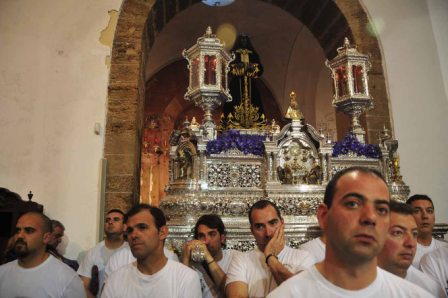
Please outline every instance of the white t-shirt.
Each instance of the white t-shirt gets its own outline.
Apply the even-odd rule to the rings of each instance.
[[[445,291],[448,297],[448,246],[444,246],[430,253],[429,253],[422,257],[420,264],[422,271],[433,277],[442,287]]]
[[[347,290],[339,287],[330,282],[313,266],[307,270],[296,275],[285,281],[276,289],[267,296],[268,298],[305,297],[360,297],[364,298],[371,297],[379,297],[383,298],[396,297],[434,297],[423,289],[401,278],[379,268],[377,268],[377,277],[370,285],[363,289],[359,290]]]
[[[119,248],[115,249],[110,249],[106,247],[105,242],[106,241],[102,241],[94,247],[88,251],[80,264],[80,266],[77,271],[79,275],[89,278],[91,278],[91,272],[92,266],[97,265],[99,272],[99,288],[101,291],[105,278],[105,267],[110,258],[115,252],[124,247],[129,245],[125,241]]]
[[[111,298],[115,297],[119,298],[130,297],[135,298],[142,297],[173,298],[179,298],[183,297],[187,298],[199,298],[202,296],[198,274],[193,270],[183,264],[168,259],[166,265],[159,271],[152,275],[143,274],[137,269],[136,262],[123,266],[108,277],[101,297],[106,298]]]
[[[264,254],[257,247],[255,249],[235,256],[230,265],[227,275],[226,286],[233,282],[241,281],[248,285],[248,291],[249,297],[264,297],[270,292],[278,286],[271,272],[266,263]],[[278,260],[292,273],[296,273],[309,267],[316,263],[313,256],[306,251],[295,249],[285,246],[278,256]]]
[[[436,297],[445,297],[445,293],[441,286],[434,280],[431,277],[412,266],[410,266],[407,272],[405,279],[418,286],[424,289],[432,294]]]
[[[105,272],[105,280],[115,271],[121,267],[137,260],[132,254],[130,247],[128,245],[121,248],[112,255],[106,265]],[[173,252],[165,247],[164,248],[164,253],[167,258],[177,262],[179,262],[178,256]]]
[[[325,243],[318,237],[305,243],[300,246],[300,249],[308,251],[311,255],[313,255],[316,261],[317,262],[321,262],[325,257]]]
[[[35,298],[52,297],[66,297],[70,298],[85,297],[85,292],[80,278],[72,269],[51,255],[41,264],[32,268],[24,268],[20,267],[17,260],[5,264],[0,267],[0,297],[4,298],[17,297],[31,297]]]
[[[425,246],[418,243],[417,244],[416,253],[412,264],[415,268],[420,269],[420,261],[423,256],[424,255],[441,247],[444,246],[448,245],[448,243],[437,240],[433,238],[432,239],[431,243],[429,246]]]
[[[204,268],[201,264],[193,263],[193,268],[199,275],[201,285],[202,295],[203,298],[224,297],[226,295],[219,295],[219,290],[216,286],[211,276],[206,272]],[[227,249],[222,251],[223,256],[221,260],[217,262],[219,266],[223,271],[223,272],[227,274],[230,264],[232,260],[236,254],[241,254],[241,252],[235,250]]]

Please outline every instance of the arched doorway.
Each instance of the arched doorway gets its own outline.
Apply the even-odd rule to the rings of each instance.
[[[156,47],[155,42],[161,42],[162,30],[186,13],[195,9],[204,9],[203,4],[196,1],[159,0],[149,3],[143,0],[124,0],[118,22],[113,47],[108,98],[108,106],[104,155],[108,162],[106,177],[106,208],[117,207],[126,209],[139,200],[140,186],[140,159],[142,144],[142,130],[144,122],[144,106],[147,86],[145,80],[148,76],[148,56]],[[374,142],[377,134],[386,122],[390,128],[389,106],[381,60],[381,54],[377,39],[365,31],[369,21],[366,13],[358,1],[320,1],[314,0],[286,1],[276,0],[266,1],[246,0],[251,4],[265,9],[278,10],[291,16],[306,27],[318,43],[326,58],[335,57],[337,47],[341,46],[343,38],[347,36],[354,41],[360,51],[371,55],[372,69],[370,73],[370,88],[375,101],[375,109],[367,113],[365,120],[368,139]],[[265,83],[273,92],[278,104],[283,111],[287,105],[287,98],[283,95],[288,88],[284,82],[281,91],[276,93],[277,86],[283,83],[274,81]],[[255,15],[252,10],[241,10],[241,16],[267,24],[269,14]],[[186,45],[194,44],[196,38],[202,34],[189,35],[192,41]],[[278,60],[277,66],[283,63],[287,65],[292,61]],[[229,9],[240,2],[236,1],[231,6],[215,9]],[[179,34],[188,28],[178,27]],[[265,28],[266,31],[272,29],[272,24]],[[316,114],[308,111],[311,119]],[[195,21],[201,21],[199,16]]]

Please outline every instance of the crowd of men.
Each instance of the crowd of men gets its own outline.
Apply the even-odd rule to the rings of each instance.
[[[435,220],[433,201],[426,195],[413,195],[405,204],[390,200],[389,186],[378,171],[355,166],[336,173],[326,187],[323,204],[318,207],[317,217],[323,235],[302,245],[300,249],[288,247],[285,235],[284,220],[278,207],[270,199],[262,199],[251,206],[248,213],[250,228],[256,244],[253,250],[242,252],[226,248],[226,228],[219,215],[209,214],[199,217],[194,228],[194,238],[184,244],[180,258],[164,246],[169,231],[164,213],[157,207],[141,204],[132,207],[126,214],[117,209],[108,210],[105,221],[105,239],[87,252],[76,271],[61,255],[54,252],[64,228],[62,224],[53,226],[51,220],[41,213],[32,212],[22,215],[18,220],[12,246],[16,259],[0,266],[0,297],[259,297],[448,297],[448,244],[432,237]]]

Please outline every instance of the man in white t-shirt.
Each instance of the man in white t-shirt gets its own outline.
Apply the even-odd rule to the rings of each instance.
[[[445,291],[445,293],[448,297],[448,246],[443,246],[423,256],[420,263],[420,266],[423,272],[431,276],[434,280],[438,281],[441,286]]]
[[[108,276],[109,276],[115,271],[124,266],[136,261],[136,258],[134,257],[128,244],[126,244],[116,251],[109,259],[105,267],[105,276],[104,280],[107,281]],[[179,262],[178,256],[171,250],[164,246],[164,253],[166,257],[170,260],[174,261]]]
[[[88,297],[95,297],[101,290],[104,283],[105,266],[112,254],[125,245],[128,246],[123,237],[124,231],[124,212],[118,209],[112,209],[107,212],[105,220],[104,230],[106,238],[87,252],[77,271],[82,280]],[[92,278],[92,272],[93,270],[94,278]]]
[[[181,297],[190,297],[197,298],[201,297],[201,289],[198,275],[195,271],[180,263],[167,259],[164,253],[164,242],[168,234],[168,230],[164,213],[159,208],[144,204],[138,204],[130,209],[125,216],[126,231],[128,240],[132,253],[137,261],[124,266],[111,274],[106,281],[101,297],[109,298],[116,297],[168,297],[172,298]]]
[[[183,250],[182,263],[194,269],[199,273],[201,284],[203,298],[221,297],[225,297],[225,292],[224,290],[227,272],[234,255],[240,253],[234,250],[223,250],[226,239],[226,232],[224,224],[219,216],[214,214],[208,214],[200,217],[197,221],[194,228],[194,239],[185,243]]]
[[[315,258],[316,262],[321,262],[325,257],[325,235],[322,234],[320,237],[317,237],[305,243],[303,243],[300,247],[300,249],[307,251]]]
[[[442,246],[447,245],[447,243],[434,239],[432,235],[435,222],[434,205],[430,197],[426,195],[421,194],[417,194],[412,196],[408,199],[406,203],[410,205],[413,209],[413,214],[418,227],[417,248],[415,257],[412,265],[418,269],[420,269],[420,261],[423,255],[437,249]]]
[[[285,245],[284,228],[284,221],[277,206],[272,202],[268,200],[261,200],[252,205],[248,214],[251,231],[255,239],[257,247],[251,251],[236,255],[231,262],[229,270],[227,274],[226,289],[226,293],[228,297],[264,297],[270,292],[283,282],[298,272],[313,265],[315,261],[311,254],[305,251],[291,248]]]
[[[421,287],[437,297],[445,297],[444,292],[437,282],[424,273],[411,266],[416,249],[418,229],[413,215],[413,211],[411,206],[407,204],[391,201],[390,206],[390,225],[387,238],[383,248],[381,252],[378,256],[378,266],[389,272],[407,280]]]
[[[46,216],[37,212],[30,212],[22,215],[19,219],[16,226],[16,233],[14,237],[14,250],[18,259],[0,266],[0,296],[5,298],[12,297],[34,297],[38,298],[49,297],[85,297],[85,293],[80,279],[75,271],[51,255],[46,251],[46,247],[51,238],[51,220]]]
[[[267,297],[415,297],[430,297],[431,294],[407,281],[377,267],[377,256],[382,249],[387,236],[389,225],[389,208],[390,196],[387,184],[382,176],[378,171],[362,167],[352,167],[340,171],[335,174],[327,185],[324,197],[324,203],[319,206],[317,214],[319,224],[326,236],[326,242],[325,259],[309,269],[299,273],[285,282],[272,292]]]

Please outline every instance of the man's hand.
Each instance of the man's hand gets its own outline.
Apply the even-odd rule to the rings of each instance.
[[[185,265],[190,266],[191,258],[191,253],[193,249],[197,246],[198,246],[203,250],[205,259],[205,262],[209,263],[209,262],[213,261],[213,258],[207,248],[207,247],[204,242],[203,242],[199,240],[193,240],[186,242],[183,247],[183,251],[182,262]]]
[[[272,254],[276,257],[283,249],[285,245],[284,230],[284,224],[282,223],[277,229],[272,237],[269,241],[264,250],[264,253],[265,257],[270,256],[268,255]]]

